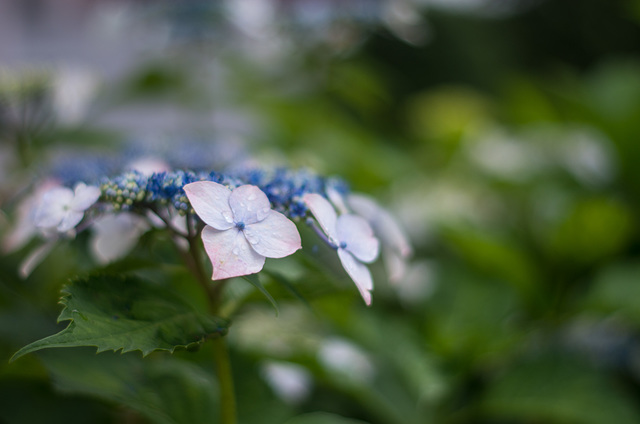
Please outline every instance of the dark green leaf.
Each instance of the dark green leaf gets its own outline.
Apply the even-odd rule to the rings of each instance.
[[[260,282],[256,274],[246,275],[241,277],[247,281],[255,287],[267,298],[274,308],[276,312],[276,316],[280,315],[279,314],[279,309],[277,304],[275,300]]]
[[[332,414],[326,413],[318,412],[316,413],[312,413],[301,415],[285,422],[285,424],[366,424],[364,421],[349,419]]]
[[[128,407],[148,418],[151,422],[161,424],[179,424],[183,423],[198,424],[210,423],[218,414],[218,387],[211,374],[197,365],[174,357],[158,356],[144,360],[136,355],[118,355],[111,353],[96,355],[87,349],[76,349],[71,352],[51,350],[38,355],[50,372],[55,387],[60,391],[67,394],[87,395]]]
[[[34,342],[19,350],[11,359],[14,360],[25,354],[46,348],[61,347],[96,346],[99,352],[110,350],[126,352],[140,350],[144,356],[155,350],[166,350],[171,352],[178,348],[203,342],[207,337],[222,335],[227,331],[228,323],[223,319],[196,312],[192,307],[184,302],[173,292],[165,288],[138,278],[100,275],[73,281],[63,289],[64,296],[60,302],[65,306],[57,321],[71,321],[68,327],[59,333]]]
[[[573,358],[563,357],[543,357],[514,366],[490,385],[482,404],[483,410],[492,417],[521,422],[544,422],[585,424],[616,423],[620,424],[640,422],[640,414],[634,400],[626,393],[622,391],[597,370]]]

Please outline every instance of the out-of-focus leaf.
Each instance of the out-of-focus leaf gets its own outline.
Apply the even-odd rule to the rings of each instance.
[[[490,103],[481,93],[465,87],[450,86],[419,94],[410,101],[408,114],[411,127],[415,136],[423,140],[433,139],[443,142],[452,148],[456,146],[463,134],[478,127],[490,119]]]
[[[72,396],[60,396],[53,391],[49,383],[43,380],[25,379],[12,379],[0,379],[0,423],[7,424],[42,423],[53,424],[106,424],[113,423],[113,411],[103,404],[80,397]]]
[[[320,412],[315,412],[317,413],[304,414],[287,421],[285,424],[365,424],[364,421],[350,419],[342,417],[332,414]]]
[[[25,354],[46,348],[61,347],[96,346],[99,352],[110,350],[127,352],[140,349],[144,356],[155,350],[173,350],[202,342],[208,337],[223,335],[227,331],[228,324],[225,320],[196,312],[191,306],[185,303],[172,291],[138,278],[106,275],[97,275],[87,278],[76,279],[63,289],[64,296],[60,302],[65,306],[57,321],[71,321],[68,327],[59,333],[34,342],[19,350],[11,359],[16,359]]]
[[[465,229],[451,229],[445,233],[446,239],[469,264],[486,274],[502,279],[519,290],[524,295],[530,294],[539,280],[537,268],[530,258],[515,242],[510,242],[488,234],[483,234]]]
[[[610,266],[602,270],[597,276],[587,296],[585,303],[586,308],[607,313],[614,313],[617,315],[622,315],[640,325],[640,264],[636,263],[625,263]]]
[[[447,355],[458,356],[466,361],[489,360],[499,358],[507,352],[517,347],[523,336],[516,325],[518,312],[521,307],[515,294],[509,287],[492,279],[480,278],[463,270],[443,266],[437,290],[427,306],[428,323],[433,343],[432,347]]]
[[[274,298],[271,295],[264,287],[260,282],[256,274],[251,274],[249,275],[242,276],[242,278],[251,284],[255,287],[267,298],[274,308],[276,313],[276,316],[279,315],[279,310],[278,305]]]
[[[624,204],[607,198],[594,198],[578,202],[558,226],[550,238],[549,245],[550,252],[558,260],[568,260],[574,263],[582,264],[605,258],[615,253],[624,246],[631,234],[633,226],[633,220],[630,212]]]
[[[38,355],[49,370],[56,388],[64,393],[88,395],[129,407],[158,424],[180,424],[185,423],[202,424],[209,423],[218,415],[218,388],[210,373],[191,363],[172,357],[161,356],[142,360],[137,354],[118,355],[111,353],[96,355],[88,349],[75,349],[71,351],[56,350],[43,352]]]
[[[597,370],[573,358],[565,357],[542,357],[531,361],[517,364],[490,384],[480,404],[482,411],[491,418],[505,420],[515,420],[519,422],[544,422],[586,424],[614,423],[621,424],[640,422],[640,413],[632,398],[606,378]]]

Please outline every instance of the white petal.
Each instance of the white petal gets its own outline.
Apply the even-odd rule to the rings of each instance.
[[[63,233],[75,228],[77,224],[81,221],[84,216],[84,212],[77,212],[72,210],[68,210],[61,221],[57,227],[58,231]]]
[[[379,240],[373,235],[373,231],[371,227],[365,219],[359,216],[351,214],[341,215],[337,220],[337,230],[340,243],[346,243],[346,249],[362,262],[368,263],[374,261],[377,257],[379,253]]]
[[[270,258],[281,258],[292,254],[301,248],[301,240],[300,235],[295,224],[284,215],[276,211],[271,210],[267,217],[263,221],[246,226],[244,230],[244,234],[254,250],[261,255]]]
[[[219,230],[225,230],[234,226],[233,214],[229,205],[229,198],[231,194],[231,190],[220,184],[208,181],[201,181],[187,184],[183,188],[191,205],[199,217],[208,225]]]
[[[380,206],[372,199],[367,196],[359,194],[350,194],[347,200],[349,205],[354,212],[367,220],[373,228],[375,233],[380,239],[383,244],[387,245],[397,251],[402,257],[406,258],[410,256],[412,251],[408,238],[397,222],[389,212]]]
[[[35,192],[25,198],[19,205],[16,212],[17,219],[6,234],[2,241],[2,248],[5,253],[16,251],[21,248],[35,235],[37,230],[34,218],[44,193],[59,185],[56,181],[50,180],[45,180],[35,188]]]
[[[120,213],[116,215],[106,215],[101,217],[94,222],[92,227],[94,231],[91,238],[90,245],[91,250],[97,261],[102,264],[106,264],[120,258],[125,256],[138,242],[140,235],[148,229],[148,225],[142,217],[129,213]]]
[[[213,265],[213,274],[212,279],[217,280],[256,273],[260,271],[263,267],[265,262],[265,257],[260,255],[253,250],[242,232],[234,228],[222,231],[213,228],[206,225],[202,232],[202,237],[205,249]]]
[[[373,288],[373,282],[370,271],[367,266],[360,262],[352,255],[344,249],[338,249],[338,255],[344,268],[356,285],[367,306],[371,304],[371,294],[370,292]]]
[[[37,207],[34,217],[35,226],[42,228],[48,228],[55,227],[62,221],[66,214],[65,208],[66,210],[72,201],[74,195],[71,189],[63,187],[56,187],[46,192],[42,197]]]
[[[336,243],[338,242],[338,237],[336,227],[337,214],[332,205],[321,195],[314,193],[308,193],[303,196],[303,200],[329,238]]]
[[[74,196],[73,200],[70,205],[73,210],[79,212],[83,212],[95,203],[99,198],[101,194],[101,190],[97,187],[93,186],[87,186],[83,183],[79,183],[75,188],[74,192]]]
[[[27,278],[32,272],[48,255],[54,247],[56,243],[57,239],[51,239],[44,244],[38,247],[27,256],[20,265],[19,273],[22,278]]]
[[[331,202],[333,204],[340,214],[345,214],[349,212],[349,211],[346,205],[343,197],[341,193],[340,193],[332,187],[328,187],[326,191],[327,196]]]
[[[235,222],[238,223],[242,222],[246,225],[253,224],[261,221],[267,217],[271,209],[271,205],[265,193],[261,191],[258,187],[251,185],[244,185],[234,189],[230,196],[229,203],[232,210]]]

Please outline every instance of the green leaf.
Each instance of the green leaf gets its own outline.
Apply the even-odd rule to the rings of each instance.
[[[583,304],[586,310],[625,317],[636,325],[640,325],[640,263],[632,262],[626,262],[610,265],[602,269],[597,275]]]
[[[284,424],[366,424],[364,421],[349,419],[332,414],[320,412],[311,413],[298,416],[289,420]]]
[[[306,299],[294,285],[292,282],[291,282],[281,274],[273,271],[263,270],[272,280],[282,285],[286,290],[303,303],[307,307],[311,308],[309,303]]]
[[[172,352],[179,347],[185,347],[203,342],[206,338],[225,334],[229,323],[222,319],[197,312],[169,289],[135,277],[97,275],[87,278],[76,279],[64,288],[61,303],[65,306],[57,321],[71,321],[67,328],[56,334],[34,342],[20,349],[11,360],[44,348],[62,347],[95,346],[99,352],[110,350],[126,352],[140,350],[144,356],[155,350],[166,350]]]
[[[241,277],[244,279],[255,287],[267,298],[274,308],[276,312],[276,316],[280,315],[279,314],[279,308],[276,301],[264,287],[260,282],[256,274],[246,275]]]
[[[590,424],[609,423],[640,423],[640,412],[632,395],[622,390],[601,372],[576,358],[546,355],[516,365],[499,376],[494,382],[490,382],[480,408],[491,417],[501,421]]]
[[[51,350],[37,354],[49,371],[55,388],[65,394],[90,396],[125,406],[136,411],[154,423],[163,424],[209,424],[218,414],[218,388],[212,373],[197,365],[173,356],[160,355],[144,360],[137,355],[106,353],[97,356],[89,349],[75,349],[71,351]]]

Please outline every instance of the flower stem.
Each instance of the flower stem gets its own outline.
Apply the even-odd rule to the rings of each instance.
[[[219,383],[220,397],[220,424],[236,424],[237,422],[235,393],[230,359],[225,337],[216,337],[212,339],[213,349],[213,357]],[[220,311],[222,292],[227,280],[217,281],[213,287],[211,281],[206,275],[200,255],[197,235],[192,231],[191,219],[188,215],[188,235],[186,236],[189,246],[188,252],[183,252],[183,258],[206,294],[211,314],[218,315]]]
[[[236,424],[237,420],[236,413],[236,405],[233,380],[227,345],[225,337],[218,337],[213,339],[214,359],[215,359],[220,389],[220,400],[221,424]]]

